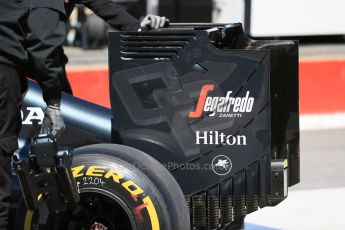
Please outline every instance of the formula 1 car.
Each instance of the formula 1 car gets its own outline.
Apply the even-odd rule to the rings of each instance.
[[[275,206],[287,197],[288,187],[299,183],[299,119],[298,86],[298,43],[294,41],[254,41],[244,35],[241,24],[171,24],[168,28],[144,32],[109,32],[109,82],[111,105],[109,109],[69,95],[62,95],[62,110],[67,128],[59,143],[74,149],[72,170],[78,189],[80,201],[73,210],[63,213],[56,213],[50,221],[50,229],[153,229],[240,229],[244,227],[244,219],[246,215],[266,206]],[[19,140],[20,148],[16,154],[21,158],[26,158],[29,149],[33,119],[42,119],[44,104],[37,83],[29,82],[30,89],[25,99],[22,115],[23,126]],[[28,211],[21,197],[19,187],[16,182],[13,196],[12,229],[35,229],[38,220],[37,213]]]

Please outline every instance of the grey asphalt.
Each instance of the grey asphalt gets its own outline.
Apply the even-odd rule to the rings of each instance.
[[[80,48],[76,47],[64,47],[65,52],[69,59],[69,61],[67,65],[69,67],[76,67],[81,66],[86,67],[89,65],[102,65],[107,68],[108,62],[108,50],[107,48],[97,49],[84,50]]]
[[[301,182],[297,185],[292,187],[291,190],[328,188],[339,187],[345,187],[345,128],[340,130],[328,130],[306,131],[301,131]]]
[[[246,218],[246,230],[273,230],[282,229],[286,230],[325,229],[345,229],[345,213],[343,208],[345,204],[345,129],[329,130],[305,131],[301,131],[301,182],[289,189],[289,194],[286,200],[274,207],[267,207],[250,214]]]

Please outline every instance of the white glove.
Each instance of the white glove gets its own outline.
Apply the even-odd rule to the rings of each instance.
[[[165,27],[168,25],[169,21],[170,20],[165,17],[162,17],[154,15],[147,15],[141,23],[140,25],[141,25],[142,30],[156,29]]]
[[[65,125],[61,111],[60,107],[55,105],[54,106],[50,105],[48,105],[45,110],[44,113],[44,117],[40,133],[43,134],[50,134],[56,137],[60,137],[62,133],[65,129]]]

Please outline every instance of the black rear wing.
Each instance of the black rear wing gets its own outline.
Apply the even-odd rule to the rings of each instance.
[[[299,182],[299,114],[298,91],[298,43],[294,41],[255,41],[248,38],[243,32],[241,24],[170,24],[169,28],[145,32],[114,32],[109,34],[109,60],[111,101],[112,109],[123,143],[141,150],[154,157],[167,167],[176,179],[187,197],[187,202],[199,202],[201,207],[211,197],[231,199],[234,212],[233,219],[268,205],[275,205],[287,196],[287,184],[293,185]],[[201,221],[196,218],[194,226],[203,226],[196,222]]]

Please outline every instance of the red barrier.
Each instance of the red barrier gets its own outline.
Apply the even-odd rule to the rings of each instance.
[[[300,64],[300,110],[301,114],[311,114],[334,113],[345,112],[345,60],[302,60]],[[73,89],[74,95],[81,98],[98,104],[103,106],[110,107],[109,91],[109,87],[108,83],[109,79],[106,67],[102,69],[70,70],[68,72],[68,77],[71,83]]]
[[[318,61],[312,60],[314,61],[300,61],[300,110],[301,114],[311,114],[334,113],[345,112],[345,60],[322,60]]]
[[[78,97],[85,100],[110,108],[109,85],[108,69],[104,68],[105,69],[91,70],[88,69],[84,70],[72,70],[68,71],[68,78],[72,87],[73,92],[74,96]]]

